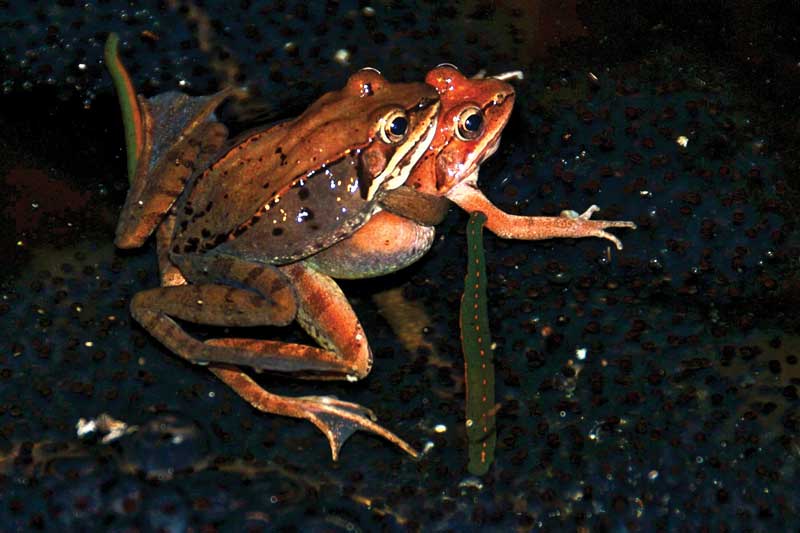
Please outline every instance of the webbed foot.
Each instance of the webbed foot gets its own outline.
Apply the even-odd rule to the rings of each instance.
[[[255,408],[264,412],[305,419],[314,424],[328,439],[334,461],[338,460],[339,452],[345,441],[355,432],[359,430],[374,433],[393,443],[416,459],[421,455],[405,441],[375,422],[375,414],[370,410],[357,404],[326,396],[285,397],[272,394],[261,387],[245,373],[233,367],[213,365],[210,370]]]

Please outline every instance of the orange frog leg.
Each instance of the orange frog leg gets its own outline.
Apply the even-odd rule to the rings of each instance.
[[[341,445],[358,429],[382,436],[416,458],[420,454],[403,440],[373,421],[375,417],[372,411],[356,404],[325,396],[283,397],[266,391],[244,372],[232,365],[252,367],[257,370],[297,373],[299,377],[356,380],[365,377],[371,369],[372,357],[363,329],[341,290],[332,279],[300,263],[277,268],[229,258],[218,258],[203,264],[202,272],[189,265],[190,279],[196,284],[157,288],[140,292],[134,296],[131,306],[132,315],[150,333],[173,352],[193,363],[210,364],[210,370],[255,408],[264,412],[309,420],[325,434],[329,441],[333,459],[337,460]],[[296,319],[324,348],[275,341],[241,338],[221,338],[202,342],[188,334],[174,319],[219,326],[285,325]],[[217,282],[204,283],[206,277]]]
[[[600,209],[595,204],[579,215],[573,216],[566,214],[556,217],[532,216],[517,216],[506,213],[492,204],[477,187],[476,177],[471,177],[460,183],[448,192],[446,196],[469,213],[481,210],[487,217],[486,228],[502,238],[525,240],[542,240],[552,238],[572,238],[595,237],[608,239],[620,250],[624,247],[618,238],[604,230],[610,228],[636,228],[635,222],[627,221],[590,220],[591,215]]]

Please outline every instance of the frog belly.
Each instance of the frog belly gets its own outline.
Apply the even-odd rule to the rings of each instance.
[[[306,262],[315,269],[332,277],[342,279],[356,279],[374,277],[391,273],[404,268],[415,262],[431,248],[435,234],[435,228],[418,224],[406,218],[384,211],[374,214],[369,221],[351,236],[308,258]]]

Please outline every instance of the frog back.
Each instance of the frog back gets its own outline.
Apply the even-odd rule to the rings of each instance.
[[[177,220],[172,252],[181,254],[210,252],[235,255],[255,261],[276,264],[292,262],[333,244],[359,227],[371,216],[377,199],[366,199],[359,183],[359,160],[357,150],[341,155],[338,160],[325,161],[315,170],[281,168],[290,165],[282,141],[292,124],[283,123],[268,130],[252,133],[197,177],[193,185],[177,206]]]
[[[377,73],[360,71],[352,77],[344,89],[324,95],[296,119],[245,134],[205,170],[197,175],[177,206],[172,254],[220,253],[244,256],[255,261],[277,264],[293,262],[333,244],[364,224],[376,209],[377,193],[388,179],[403,169],[407,172],[428,145],[435,127],[438,97],[431,87],[421,83],[389,84]],[[385,118],[403,115],[407,132],[395,140],[388,140],[383,132],[392,123]]]

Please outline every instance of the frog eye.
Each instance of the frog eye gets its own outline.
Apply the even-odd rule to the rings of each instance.
[[[380,129],[381,140],[389,144],[393,144],[402,141],[405,137],[408,131],[409,122],[406,113],[401,110],[394,110],[383,117]]]
[[[456,134],[459,139],[463,141],[468,141],[476,139],[482,132],[484,123],[482,110],[477,107],[468,107],[461,112],[457,119],[456,130]]]

